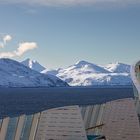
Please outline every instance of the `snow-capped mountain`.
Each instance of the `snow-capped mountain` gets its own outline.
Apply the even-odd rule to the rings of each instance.
[[[55,76],[51,75],[45,75],[31,69],[16,61],[9,59],[5,58],[1,58],[3,59],[0,59],[0,86],[9,87],[46,87],[63,86],[67,86],[69,85],[65,82],[61,80]]]
[[[82,74],[99,73],[109,73],[109,71],[95,64],[87,62],[88,61],[78,61],[77,63],[73,65],[68,67],[68,68],[60,70],[61,72],[62,70],[65,74],[66,71],[74,71],[79,73],[80,72]]]
[[[36,60],[32,60],[28,58],[28,59],[25,60],[21,62],[21,63],[30,68],[36,71],[40,72],[46,69],[44,68],[46,67],[44,67],[37,62]]]
[[[120,63],[112,65],[108,65],[108,67],[101,66],[84,61],[80,61],[75,64],[64,69],[61,69],[54,73],[56,76],[65,81],[70,85],[73,86],[86,86],[103,85],[131,85],[131,80],[129,72],[130,71],[129,69],[130,67],[131,66]],[[43,73],[47,73],[47,69],[46,71],[41,72]],[[51,71],[48,72],[51,73]],[[53,75],[53,72],[52,73]]]
[[[109,71],[115,73],[130,73],[130,65],[117,62],[115,63],[111,63],[105,66],[104,68]]]
[[[131,79],[129,74],[125,73],[100,73],[96,74],[92,73],[88,74],[70,73],[72,74],[66,73],[64,74],[60,72],[60,73],[56,75],[61,79],[62,79],[68,83],[69,85],[74,86],[86,86],[103,85],[130,85],[131,83]]]
[[[78,73],[78,75],[83,74],[98,73],[109,73],[109,71],[97,65],[84,61],[78,61],[77,63],[73,65],[68,67],[69,68],[64,69],[60,68],[56,70],[46,69],[41,72],[41,73],[48,74],[56,75],[60,73],[64,73],[65,75],[65,73],[69,74],[74,73]]]

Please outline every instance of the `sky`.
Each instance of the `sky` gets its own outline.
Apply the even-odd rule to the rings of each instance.
[[[124,0],[126,1],[118,0],[68,0],[19,0],[0,0],[0,58],[6,57],[20,61],[29,58],[36,60],[46,67],[54,69],[62,67],[66,67],[75,63],[78,61],[83,60],[91,62],[97,64],[107,64],[113,62],[121,62],[131,64],[140,58],[140,0]]]

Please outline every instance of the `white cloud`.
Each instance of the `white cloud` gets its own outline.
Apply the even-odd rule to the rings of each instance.
[[[4,48],[7,43],[8,42],[12,40],[12,36],[10,35],[3,35],[5,36],[1,36],[0,39],[1,43],[0,41],[0,48]]]
[[[94,4],[100,4],[105,3],[120,4],[118,5],[123,4],[124,6],[124,4],[128,5],[126,4],[137,4],[139,3],[140,5],[140,0],[0,0],[0,3],[23,3],[31,5],[37,4],[36,5],[40,4],[39,5],[47,6],[49,5],[53,6],[62,5],[77,5],[81,4],[79,5]]]
[[[0,48],[4,48],[4,43],[2,42],[0,42]]]
[[[23,42],[25,43],[20,43],[19,46],[15,52],[14,50],[15,55],[20,56],[24,54],[26,52],[30,50],[32,50],[36,48],[37,48],[37,44],[34,42]]]
[[[12,40],[12,36],[8,35],[6,35],[3,37],[3,41],[5,45],[7,42]]]
[[[14,52],[1,52],[0,54],[0,58],[11,58],[15,56]]]
[[[37,48],[37,44],[34,42],[23,42],[25,43],[20,43],[18,48],[16,48],[18,49],[11,52],[1,52],[0,54],[0,58],[10,58],[18,56],[18,57],[21,56],[26,52],[30,50],[34,50],[33,49]]]

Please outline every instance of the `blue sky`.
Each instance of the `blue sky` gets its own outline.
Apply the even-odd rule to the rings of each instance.
[[[12,3],[7,1],[7,3],[0,2],[0,32],[1,42],[5,35],[9,35],[13,38],[7,42],[4,47],[0,47],[0,53],[12,52],[19,49],[17,48],[31,42],[37,43],[35,47],[34,45],[31,50],[27,50],[19,55],[12,56],[12,58],[21,61],[27,58],[35,59],[48,68],[52,68],[65,67],[74,63],[80,60],[87,60],[87,61],[99,64],[105,64],[118,61],[131,64],[136,60],[140,58],[140,3],[135,0],[131,2],[131,0],[127,3],[112,3],[106,2],[97,3],[95,4],[91,2],[95,0],[89,0],[89,3],[63,3],[63,0],[59,0],[58,3],[54,0],[54,3],[34,3],[22,0],[24,2],[18,3],[14,0]]]

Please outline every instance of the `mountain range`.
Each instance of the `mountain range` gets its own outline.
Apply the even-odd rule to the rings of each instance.
[[[80,61],[75,64],[67,68],[58,70],[56,76],[68,83],[71,86],[86,86],[103,85],[131,85],[130,70],[130,66],[125,64],[119,63],[110,64],[109,66],[113,66],[111,67],[105,66],[101,66],[84,61]],[[41,72],[44,73],[44,71]],[[51,73],[50,70],[49,73]]]
[[[80,61],[66,68],[60,68],[56,70],[52,70],[46,69],[42,71],[41,72],[41,73],[46,74],[54,75],[66,82],[71,86],[85,86],[104,85],[131,85],[132,83],[130,76],[130,65],[117,62],[115,63],[111,63],[103,66],[87,62],[88,61]]]
[[[125,64],[116,62],[117,63],[111,63],[104,66],[99,65],[87,62],[88,61],[80,61],[66,68],[60,68],[56,70],[53,70],[47,69],[38,62],[34,60],[28,59],[25,60],[21,62],[17,62],[17,61],[5,58],[1,58],[0,61],[0,86],[9,87],[46,87],[65,86],[69,86],[67,85],[74,86],[85,86],[106,85],[130,85],[132,84],[130,76],[130,65]]]
[[[64,86],[68,86],[68,84],[55,76],[47,74],[47,75],[40,73],[14,60],[9,59],[5,58],[1,58],[3,59],[0,59],[0,86],[3,87],[47,87]],[[33,63],[36,64],[38,63]],[[32,67],[35,68],[37,67]]]

